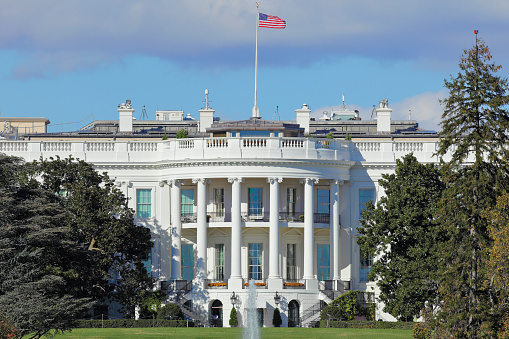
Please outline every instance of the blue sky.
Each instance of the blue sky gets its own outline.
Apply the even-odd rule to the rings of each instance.
[[[42,116],[51,120],[50,132],[60,130],[60,124],[86,120],[80,126],[92,119],[118,119],[116,106],[130,98],[138,119],[145,104],[149,118],[154,119],[156,110],[181,109],[197,118],[207,88],[210,92],[211,106],[223,120],[250,118],[253,105],[256,2],[242,0],[160,0],[142,1],[120,0],[22,0],[16,1],[0,0],[0,108],[2,116]],[[387,97],[393,111],[393,119],[408,119],[409,109],[422,128],[437,130],[442,109],[437,100],[446,96],[442,81],[458,71],[457,65],[463,50],[475,44],[473,30],[477,29],[490,48],[496,63],[506,67],[499,72],[505,78],[509,73],[508,17],[509,2],[496,0],[474,1],[469,0],[387,1],[361,0],[276,0],[260,2],[260,12],[279,16],[288,23],[285,30],[259,28],[258,104],[262,118],[272,119],[277,106],[282,120],[295,120],[294,110],[307,103],[317,117],[341,104],[341,93],[345,94],[347,108],[359,109],[362,119],[370,119],[372,106]],[[75,123],[64,125],[65,131],[76,127]]]

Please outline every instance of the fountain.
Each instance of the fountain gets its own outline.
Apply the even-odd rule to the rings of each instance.
[[[249,282],[248,296],[246,305],[247,313],[244,331],[243,335],[243,339],[256,339],[260,338],[259,323],[258,314],[256,304],[257,295],[256,288],[253,278]]]

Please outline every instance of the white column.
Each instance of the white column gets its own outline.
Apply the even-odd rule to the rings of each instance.
[[[340,220],[339,205],[340,201],[339,196],[339,187],[343,184],[343,180],[332,180],[331,185],[331,193],[332,215],[330,227],[331,241],[330,240],[331,248],[331,263],[332,267],[331,278],[334,280],[341,280],[340,263]]]
[[[267,180],[270,185],[270,227],[269,240],[270,244],[269,257],[269,279],[277,279],[281,278],[280,274],[279,263],[279,183],[282,182],[282,178],[268,178]]]
[[[171,263],[166,259],[171,258],[171,240],[170,236],[171,232],[170,205],[170,187],[165,179],[159,182],[160,187],[157,200],[159,202],[160,224],[161,231],[159,251],[157,253],[157,261],[159,268],[159,280],[167,280],[171,275]]]
[[[182,276],[181,275],[181,186],[180,188],[181,182],[178,180],[171,180],[171,220],[172,224],[171,233],[172,245],[171,268],[171,280],[181,280]]]
[[[207,228],[206,211],[207,207],[206,200],[206,193],[208,180],[203,178],[193,179],[193,183],[197,183],[197,249],[196,278],[200,280],[206,279],[207,263]]]
[[[228,180],[232,185],[232,201],[231,216],[232,220],[231,237],[231,269],[230,280],[234,279],[240,281],[233,285],[229,283],[229,288],[237,287],[241,287],[241,238],[241,184],[243,180],[242,178],[228,178]]]
[[[318,179],[307,178],[302,181],[304,184],[304,258],[303,279],[315,279],[314,260],[314,228],[313,230],[314,218],[313,185],[315,179],[317,183]]]

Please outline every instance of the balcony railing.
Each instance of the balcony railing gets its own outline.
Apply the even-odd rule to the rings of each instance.
[[[197,221],[197,213],[182,213],[181,216],[181,222],[184,223],[196,223]]]
[[[267,279],[263,279],[259,280],[254,280],[254,282],[256,289],[267,289]],[[249,281],[252,279],[245,279],[244,277],[243,282],[243,287],[244,289],[248,289],[249,287]]]
[[[250,222],[254,221],[258,221],[269,222],[270,220],[270,213],[268,212],[264,212],[257,214],[250,214],[247,212],[242,212],[241,215],[242,221]]]
[[[231,222],[231,213],[229,213],[222,211],[224,212],[207,212],[207,222]]]
[[[286,289],[305,289],[306,287],[305,280],[301,280],[303,279],[299,280],[284,280],[283,284],[283,288]]]
[[[330,214],[328,213],[314,213],[314,223],[330,223]]]
[[[304,212],[279,212],[279,219],[280,221],[291,222],[303,222],[304,220]]]
[[[227,289],[228,287],[227,279],[206,279],[204,280],[205,288],[208,289]]]

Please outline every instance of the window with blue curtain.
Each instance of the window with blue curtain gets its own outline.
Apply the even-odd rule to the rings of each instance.
[[[365,257],[363,252],[361,250],[360,252],[360,280],[361,282],[365,282],[370,281],[369,278],[369,273],[371,272],[372,268],[373,259],[370,255]]]
[[[147,256],[142,262],[146,271],[150,276],[152,273],[152,255],[150,251]]]
[[[329,190],[322,189],[318,189],[317,192],[317,213],[324,214],[329,214],[330,212],[330,195]]]
[[[373,189],[360,189],[359,192],[359,219],[362,219],[362,212],[366,209],[366,205],[369,201],[373,201],[374,204],[375,200],[375,190]]]
[[[182,247],[181,265],[182,275],[182,279],[185,280],[190,281],[193,279],[194,275],[194,264],[193,245],[191,244],[183,244]]]
[[[251,216],[263,216],[262,192],[262,188],[249,188],[248,214]]]
[[[182,189],[181,192],[181,213],[184,217],[193,215],[194,197],[194,190],[192,189]]]
[[[322,281],[325,280],[329,279],[330,273],[330,254],[329,250],[330,248],[329,244],[318,244],[317,247],[317,268],[318,280]]]
[[[263,269],[262,252],[263,248],[261,243],[248,243],[248,261],[249,279],[262,280],[263,276],[262,267]]]
[[[136,204],[137,218],[150,218],[151,216],[151,190],[149,189],[138,189],[136,192]]]

